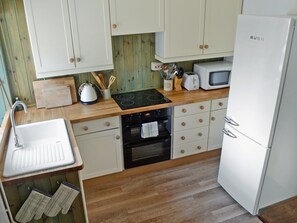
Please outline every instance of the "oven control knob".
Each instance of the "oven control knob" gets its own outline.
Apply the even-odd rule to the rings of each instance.
[[[119,134],[118,136],[117,134],[116,139],[119,140],[120,138]]]

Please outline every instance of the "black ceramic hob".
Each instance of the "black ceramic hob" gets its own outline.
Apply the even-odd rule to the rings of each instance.
[[[159,92],[155,89],[151,89],[147,90],[137,91],[122,93],[112,95],[112,98],[115,100],[122,110],[124,110],[141,107],[154,105],[166,103],[170,103],[171,101],[167,98],[165,97]]]

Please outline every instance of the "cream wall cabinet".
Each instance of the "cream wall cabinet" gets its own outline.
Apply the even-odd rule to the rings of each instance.
[[[113,65],[111,41],[110,21],[108,0],[87,0],[83,1],[77,0],[47,0],[43,1],[37,0],[24,0],[24,4],[35,65],[37,78],[41,78],[101,70],[113,69]]]
[[[122,144],[120,127],[120,117],[113,117],[111,118],[107,118],[90,121],[82,122],[73,124],[73,128],[76,138],[80,153],[82,157],[84,165],[84,169],[81,171],[82,179],[88,179],[112,173],[119,172],[123,170],[123,163]]]
[[[181,0],[165,0],[165,32],[156,33],[156,53],[155,58],[165,63],[218,57],[232,56],[235,40],[235,34],[237,17],[241,12],[242,4],[242,0],[189,0],[185,1]]]
[[[217,99],[212,101],[211,107],[210,118],[209,132],[208,145],[208,151],[212,150],[217,149],[222,147],[223,137],[223,130],[225,122],[224,119],[226,115],[227,108],[228,98],[220,98],[222,99]]]
[[[143,33],[164,32],[164,10],[165,0],[109,0],[110,2],[111,28],[113,36],[122,35]]]

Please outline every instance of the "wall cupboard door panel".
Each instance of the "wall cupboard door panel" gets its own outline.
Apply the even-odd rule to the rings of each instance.
[[[72,42],[72,36],[70,26],[68,7],[67,1],[61,0],[39,1],[41,0],[25,0],[24,4],[26,12],[29,31],[34,60],[37,73],[42,73],[52,71],[71,69],[75,67],[74,63],[70,63],[70,58],[74,58],[74,54]]]

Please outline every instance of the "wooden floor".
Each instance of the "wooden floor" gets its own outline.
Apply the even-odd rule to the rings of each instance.
[[[278,203],[267,207],[260,210],[259,213],[259,217],[266,223],[296,223],[297,221],[297,197],[294,197]]]
[[[193,157],[171,161],[130,169],[118,174],[115,174],[84,181],[85,192],[88,212],[90,223],[104,222],[115,223],[147,223],[151,222],[158,223],[215,223],[219,222],[230,223],[258,223],[262,222],[256,217],[253,217],[243,209],[221,188],[217,182],[219,159],[218,152],[210,154],[211,158],[205,159],[207,157]]]

